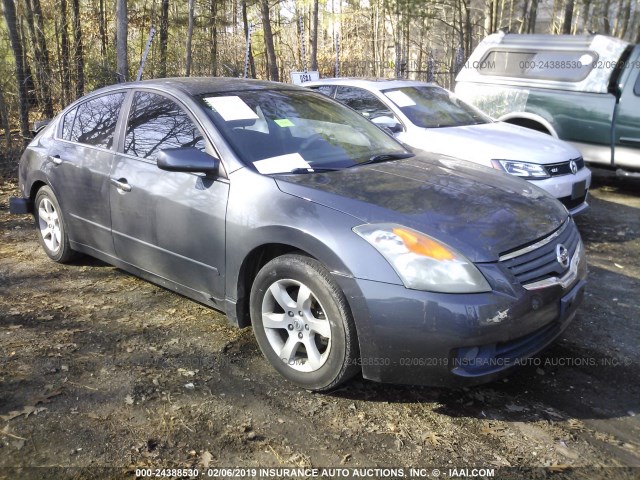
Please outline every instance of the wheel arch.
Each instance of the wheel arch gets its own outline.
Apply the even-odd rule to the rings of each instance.
[[[514,112],[502,116],[497,120],[507,123],[532,129],[533,130],[548,134],[555,138],[559,138],[555,128],[550,121],[535,113],[521,112]]]
[[[269,232],[265,232],[257,236],[261,238],[269,238],[271,242],[265,242],[248,249],[247,253],[238,262],[237,277],[227,282],[227,298],[236,298],[235,308],[227,313],[240,328],[251,325],[249,310],[249,298],[252,285],[259,270],[271,260],[279,256],[291,253],[296,253],[308,256],[318,261],[330,272],[351,276],[351,272],[331,248],[310,234],[290,228],[277,228]],[[228,265],[228,273],[232,270],[232,265]]]

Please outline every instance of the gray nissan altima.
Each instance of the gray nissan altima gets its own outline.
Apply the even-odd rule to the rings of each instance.
[[[285,84],[220,78],[158,79],[112,86],[94,92],[74,102],[37,134],[22,156],[19,169],[22,198],[11,198],[12,213],[33,213],[40,243],[52,261],[67,262],[82,252],[222,311],[239,327],[251,325],[264,356],[278,372],[298,386],[317,391],[332,389],[359,372],[367,379],[384,382],[442,385],[472,384],[496,379],[551,343],[567,327],[583,297],[586,273],[583,243],[565,207],[536,186],[469,162],[443,156],[414,154],[356,112],[320,94]]]

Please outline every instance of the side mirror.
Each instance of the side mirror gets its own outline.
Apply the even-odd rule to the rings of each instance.
[[[372,119],[372,122],[381,127],[382,127],[388,130],[393,133],[398,133],[403,131],[402,125],[394,118],[389,116],[380,116]]]
[[[158,168],[168,171],[213,174],[218,173],[219,167],[219,160],[216,158],[194,147],[186,148],[173,148],[161,150],[157,156],[157,164]]]

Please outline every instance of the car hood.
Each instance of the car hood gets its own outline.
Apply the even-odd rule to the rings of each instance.
[[[499,255],[545,236],[559,227],[568,218],[567,209],[541,189],[527,182],[466,161],[440,156],[420,154],[413,158],[351,168],[333,172],[276,176],[275,180],[281,191],[351,215],[364,223],[398,223],[430,235],[453,247],[475,262],[496,262]]]
[[[501,122],[494,122],[485,124],[453,127],[435,128],[426,129],[417,127],[410,128],[407,132],[398,135],[398,139],[413,147],[436,153],[444,154],[487,165],[492,159],[515,160],[543,164],[551,164],[568,161],[580,157],[580,152],[567,143],[546,134],[522,127]]]

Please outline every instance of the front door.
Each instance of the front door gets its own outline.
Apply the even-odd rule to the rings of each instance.
[[[224,298],[225,215],[229,188],[228,181],[223,177],[212,178],[199,174],[161,171],[156,164],[156,153],[167,148],[194,147],[206,150],[206,141],[192,117],[171,98],[148,91],[137,91],[134,95],[127,122],[122,153],[117,154],[111,174],[112,187],[110,192],[113,239],[117,256],[124,261],[141,269],[217,299]]]

